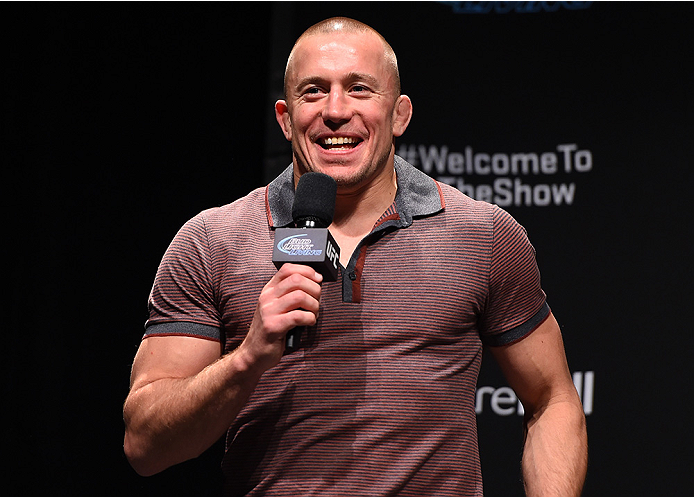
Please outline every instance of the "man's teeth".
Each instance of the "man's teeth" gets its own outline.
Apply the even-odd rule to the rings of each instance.
[[[337,145],[352,144],[356,144],[357,140],[353,138],[345,137],[330,137],[323,140],[323,145]]]

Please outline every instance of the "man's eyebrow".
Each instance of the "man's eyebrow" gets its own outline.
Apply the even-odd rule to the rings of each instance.
[[[374,76],[370,74],[366,73],[351,72],[347,74],[346,80],[350,82],[361,81],[365,82],[372,86],[378,86],[379,80]]]
[[[325,83],[326,79],[319,76],[307,76],[298,81],[295,86],[296,89],[299,89],[309,85]]]
[[[375,87],[379,87],[379,80],[374,76],[368,73],[350,72],[343,78],[343,82],[350,83],[361,81]],[[318,84],[318,85],[327,83],[328,79],[324,77],[315,75],[309,75],[299,80],[295,86],[296,89],[300,89],[310,85]]]

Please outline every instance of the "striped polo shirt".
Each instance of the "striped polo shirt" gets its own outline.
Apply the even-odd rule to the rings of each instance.
[[[323,282],[317,325],[303,329],[301,349],[284,356],[279,364],[265,373],[250,399],[228,431],[227,450],[223,460],[226,495],[282,496],[313,495],[386,496],[440,496],[483,495],[473,398],[484,344],[495,346],[516,342],[534,330],[549,314],[533,249],[523,228],[499,207],[471,199],[456,189],[437,182],[396,156],[395,160],[398,188],[394,202],[355,250],[346,268],[341,266],[337,282]],[[145,336],[184,335],[219,341],[226,353],[238,347],[249,327],[260,291],[276,270],[271,260],[275,228],[290,225],[294,190],[291,165],[273,182],[228,205],[204,211],[186,223],[173,240],[160,265],[150,297]]]

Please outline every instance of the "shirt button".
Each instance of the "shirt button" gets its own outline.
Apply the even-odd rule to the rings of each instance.
[[[354,271],[350,271],[352,272],[349,272],[348,276],[350,280],[355,281],[357,277],[355,272]]]

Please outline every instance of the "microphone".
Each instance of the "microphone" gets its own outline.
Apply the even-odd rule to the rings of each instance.
[[[296,189],[292,212],[294,228],[279,228],[275,230],[275,240],[272,260],[278,270],[286,262],[307,265],[322,274],[324,281],[337,281],[340,249],[328,229],[333,219],[337,186],[333,178],[325,174],[310,171],[300,176]],[[286,348],[289,352],[299,347],[300,330],[296,328],[287,333]]]

